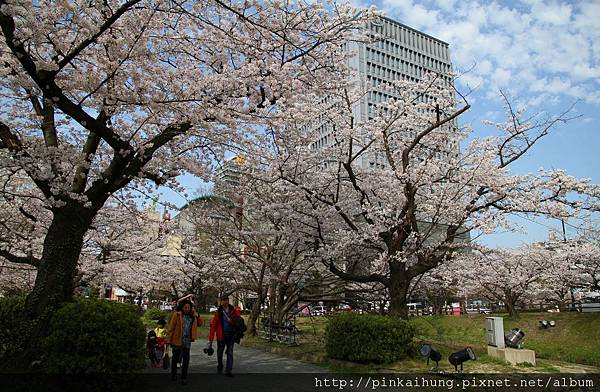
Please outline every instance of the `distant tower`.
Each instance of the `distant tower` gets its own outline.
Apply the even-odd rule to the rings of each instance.
[[[164,234],[168,234],[170,230],[171,220],[171,216],[166,206],[162,216],[162,220],[159,225],[159,235]]]
[[[165,222],[170,222],[171,218],[171,216],[166,206],[162,217],[164,223]]]
[[[241,187],[245,170],[246,158],[237,155],[225,161],[221,167],[216,171],[214,185],[214,194],[222,196],[229,197],[231,192],[235,193],[237,189]]]
[[[214,191],[215,195],[224,197],[230,200],[234,203],[234,215],[240,224],[243,216],[244,195],[243,188],[245,178],[248,173],[247,160],[242,156],[237,155],[226,161],[216,173],[214,184]]]

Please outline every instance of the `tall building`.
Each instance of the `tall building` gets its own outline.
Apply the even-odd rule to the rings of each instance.
[[[395,92],[383,87],[399,80],[414,82],[421,80],[427,73],[436,73],[442,80],[444,85],[453,88],[452,67],[448,43],[388,18],[380,17],[365,25],[361,35],[369,40],[360,39],[350,40],[344,44],[343,48],[348,54],[348,64],[351,70],[350,81],[364,87],[368,92],[357,101],[352,108],[354,123],[362,123],[374,118],[377,105],[396,97]],[[365,170],[385,168],[389,163],[382,151],[367,151],[354,161],[357,166]],[[317,150],[332,146],[335,142],[334,131],[328,123],[322,122],[315,125],[319,132],[318,137],[310,147]],[[431,230],[431,223],[419,222],[420,231],[429,233],[432,242],[441,239],[446,231],[446,226],[437,223]],[[355,260],[349,260],[346,265],[347,271],[358,272],[369,268],[365,262],[370,256],[363,249]],[[457,142],[445,146],[443,151],[435,150],[436,157],[443,158],[459,154],[459,146]],[[456,121],[443,126],[456,127]],[[432,119],[436,114],[432,105]],[[470,234],[460,236],[468,240]],[[328,167],[328,163],[324,162],[323,167]],[[423,99],[429,99],[426,95]]]
[[[348,60],[351,70],[351,80],[359,83],[364,86],[370,86],[371,90],[356,103],[353,108],[353,116],[356,122],[363,122],[374,117],[374,105],[391,99],[396,94],[377,87],[384,83],[390,83],[397,80],[418,81],[428,72],[433,72],[439,74],[447,85],[451,86],[453,82],[450,74],[452,70],[449,51],[449,44],[441,40],[416,30],[386,17],[380,17],[365,26],[366,32],[371,42],[363,42],[359,40],[351,40],[344,44],[344,48],[350,55]],[[321,124],[318,139],[312,144],[312,148],[317,149],[332,145],[334,140],[331,129],[325,124]],[[365,156],[361,162],[361,167],[378,166],[382,164],[382,157]]]
[[[433,72],[441,75],[449,86],[452,82],[450,75],[452,68],[450,60],[448,43],[416,30],[388,18],[382,17],[372,22],[366,27],[372,42],[368,43],[353,41],[347,43],[347,49],[350,54],[349,65],[354,71],[353,77],[366,84],[375,87],[375,91],[364,97],[355,109],[355,119],[364,121],[373,116],[373,105],[385,101],[394,96],[388,92],[377,91],[377,86],[384,82],[392,82],[398,80],[418,81],[428,72]]]

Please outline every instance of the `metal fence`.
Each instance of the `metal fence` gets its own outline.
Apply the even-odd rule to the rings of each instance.
[[[600,312],[600,302],[569,302],[567,303],[537,303],[521,304],[515,307],[516,311],[521,313],[534,312],[574,312],[589,313]],[[491,304],[490,306],[478,308],[466,308],[466,314],[478,314],[501,313],[507,313],[506,306],[499,304]],[[434,314],[431,308],[426,307],[424,308],[409,309],[409,316],[425,316]],[[444,306],[438,314],[447,315],[457,314],[456,310],[449,306]],[[465,314],[465,309],[461,307],[459,314]]]
[[[600,303],[596,302],[590,302],[586,303],[582,302],[569,302],[565,303],[538,303],[522,304],[516,307],[517,312],[574,312],[589,313],[600,312]],[[492,312],[506,312],[506,307],[499,305],[492,305]]]
[[[297,343],[296,339],[298,331],[295,324],[295,315],[291,315],[281,322],[274,320],[272,316],[261,317],[260,320],[259,336],[264,339],[290,345],[294,345]]]

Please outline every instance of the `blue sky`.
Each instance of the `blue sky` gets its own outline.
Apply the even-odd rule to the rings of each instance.
[[[503,109],[498,92],[500,88],[532,112],[559,113],[577,101],[574,113],[580,117],[556,129],[513,169],[517,173],[535,172],[539,168],[564,168],[570,174],[591,179],[600,184],[600,155],[597,150],[600,145],[600,18],[600,0],[574,2],[535,0],[508,1],[456,0],[386,0],[374,2],[356,0],[352,3],[358,6],[367,7],[373,4],[391,18],[448,42],[455,71],[459,73],[470,70],[459,78],[457,88],[464,92],[474,89],[469,98],[472,108],[460,121],[472,123],[477,135],[485,132],[482,120],[502,121]],[[538,223],[519,221],[526,231],[519,233],[501,233],[483,237],[479,241],[494,247],[515,247],[523,243],[546,239],[548,227],[560,229],[560,222],[544,221]],[[182,182],[189,190],[188,197],[205,184],[187,175]],[[185,196],[164,190],[165,199],[179,206],[185,203]]]

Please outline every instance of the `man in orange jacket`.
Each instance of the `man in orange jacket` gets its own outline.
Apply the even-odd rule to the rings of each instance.
[[[215,312],[211,323],[209,339],[211,347],[216,333],[217,341],[217,349],[218,373],[221,374],[223,370],[223,352],[226,351],[227,357],[225,372],[225,376],[232,376],[233,356],[233,352],[235,332],[235,328],[233,319],[240,316],[240,312],[239,308],[230,305],[228,296],[221,296],[221,304]]]

